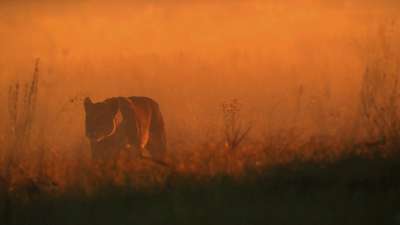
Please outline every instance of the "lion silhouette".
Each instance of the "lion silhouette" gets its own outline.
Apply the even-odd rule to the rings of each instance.
[[[138,152],[143,157],[160,160],[165,156],[166,150],[166,138],[164,122],[158,103],[152,99],[147,97],[135,97],[115,97],[107,99],[101,102],[93,103],[89,97],[84,99],[85,117],[85,125],[86,135],[90,142],[93,159],[108,160],[115,159],[122,150],[125,149]]]

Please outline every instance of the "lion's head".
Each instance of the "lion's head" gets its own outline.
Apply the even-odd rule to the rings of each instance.
[[[90,98],[86,97],[84,101],[85,115],[85,123],[86,135],[92,142],[96,142],[98,143],[111,136],[115,134],[118,127],[122,120],[122,116],[118,106],[118,101],[115,99],[110,99],[103,102],[93,103]]]

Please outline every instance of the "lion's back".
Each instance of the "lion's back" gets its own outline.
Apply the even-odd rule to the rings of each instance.
[[[150,107],[153,111],[156,108],[158,108],[158,103],[153,99],[149,97],[143,96],[132,96],[127,98],[131,101],[132,101],[132,103],[140,107]]]

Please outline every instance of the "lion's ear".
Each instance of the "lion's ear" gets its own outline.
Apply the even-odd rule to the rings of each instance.
[[[84,100],[84,105],[86,110],[87,109],[91,106],[93,105],[93,104],[92,100],[88,97],[87,96]]]

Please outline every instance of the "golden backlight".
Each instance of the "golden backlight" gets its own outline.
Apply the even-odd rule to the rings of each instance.
[[[371,138],[366,132],[360,131],[360,92],[366,69],[375,56],[380,55],[383,41],[396,53],[399,49],[400,33],[398,19],[399,4],[395,1],[363,1],[359,0],[241,1],[237,0],[205,1],[156,0],[146,1],[0,1],[0,89],[5,90],[16,81],[27,82],[32,76],[35,59],[40,57],[38,93],[38,106],[33,130],[36,141],[46,143],[55,157],[71,159],[90,154],[84,132],[84,115],[82,99],[88,95],[97,102],[113,96],[148,96],[158,100],[164,115],[170,148],[173,155],[202,154],[203,148],[214,148],[224,142],[224,122],[222,104],[237,99],[240,103],[240,117],[243,124],[251,126],[251,130],[241,148],[255,149],[265,144],[266,137],[278,138],[279,134],[296,130],[296,135],[288,137],[295,143],[291,148],[301,151],[307,151],[307,143],[315,143],[309,140],[329,140],[328,146],[338,146],[348,140]],[[6,108],[0,107],[0,129],[6,133],[9,118]],[[1,105],[8,105],[7,91],[1,91],[0,96]]]

